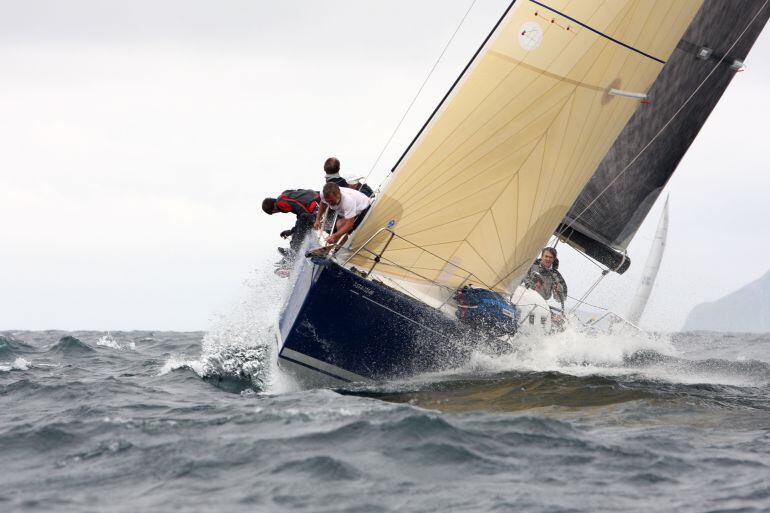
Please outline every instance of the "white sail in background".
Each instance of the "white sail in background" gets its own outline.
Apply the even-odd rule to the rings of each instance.
[[[363,224],[351,238],[350,248],[355,251],[374,238],[350,263],[363,270],[375,267],[374,274],[409,286],[435,282],[450,289],[467,282],[503,292],[516,284],[567,212],[639,104],[637,100],[608,94],[612,88],[646,94],[700,7],[702,0],[552,0],[548,1],[518,0],[508,11],[446,99],[400,161]],[[389,233],[379,231],[388,226],[399,236],[389,241]]]
[[[660,218],[655,236],[645,266],[640,284],[635,294],[628,312],[627,320],[637,326],[647,304],[659,270],[665,248],[668,228],[668,198],[667,198]]]

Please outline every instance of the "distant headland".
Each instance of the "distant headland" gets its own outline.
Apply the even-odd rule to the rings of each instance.
[[[698,330],[739,332],[762,333],[770,332],[770,270],[765,275],[734,292],[716,301],[699,304],[692,309],[687,318],[683,330],[687,331]]]

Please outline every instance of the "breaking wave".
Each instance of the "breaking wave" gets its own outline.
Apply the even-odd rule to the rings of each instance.
[[[161,369],[160,376],[180,369],[189,369],[206,381],[223,389],[236,393],[251,390],[259,392],[280,392],[294,390],[298,388],[291,378],[281,373],[277,366],[275,351],[276,323],[278,315],[293,282],[279,277],[272,272],[272,264],[264,261],[245,284],[247,291],[243,300],[228,312],[219,316],[202,340],[200,357],[194,358],[178,355],[171,355]]]
[[[24,371],[29,370],[32,364],[27,360],[23,358],[19,357],[14,360],[14,361],[7,364],[0,364],[0,372],[8,372],[14,370]]]
[[[103,347],[107,347],[113,349],[121,351],[127,350],[134,351],[136,350],[136,343],[132,340],[122,340],[115,337],[115,336],[108,332],[108,333],[100,337],[97,342],[97,346]]]

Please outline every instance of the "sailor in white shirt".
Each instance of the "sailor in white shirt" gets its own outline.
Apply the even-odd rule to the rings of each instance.
[[[321,204],[316,217],[314,228],[319,230],[323,216],[327,209],[333,209],[337,214],[337,221],[335,230],[326,240],[328,244],[343,243],[345,237],[357,227],[363,219],[371,203],[372,199],[359,191],[345,187],[341,188],[336,183],[327,183],[323,188]]]

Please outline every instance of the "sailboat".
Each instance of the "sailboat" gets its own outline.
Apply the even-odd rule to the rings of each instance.
[[[663,211],[659,220],[654,239],[651,246],[640,283],[634,295],[626,317],[627,321],[637,326],[644,312],[657,276],[665,249],[668,230],[668,197],[664,204]]]
[[[335,385],[348,382],[399,378],[453,367],[467,360],[479,337],[461,319],[458,292],[470,286],[513,299],[519,325],[529,324],[530,336],[547,330],[549,310],[537,293],[520,287],[521,279],[553,233],[619,273],[628,260],[614,238],[594,236],[598,230],[584,219],[596,202],[580,203],[590,179],[615,166],[605,164],[623,130],[643,108],[669,58],[683,43],[683,35],[703,9],[699,0],[668,1],[518,0],[510,4],[467,66],[393,168],[365,219],[343,247],[327,254],[314,253],[297,263],[294,288],[280,316],[276,336],[279,364],[310,384]]]

